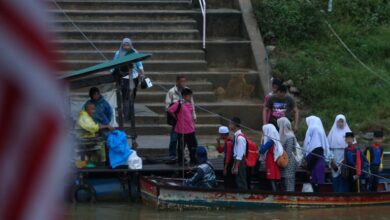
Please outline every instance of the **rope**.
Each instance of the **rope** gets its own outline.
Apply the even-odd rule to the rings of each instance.
[[[72,23],[72,25],[76,28],[78,32],[80,32],[83,36],[92,46],[105,60],[109,60],[108,59],[96,46],[84,33],[73,21],[67,14],[60,6],[56,1],[57,0],[52,0],[58,9],[64,14],[68,21]]]
[[[72,20],[66,13],[58,4],[56,0],[52,0],[56,5],[67,18],[76,28],[83,36],[94,48],[98,53],[100,53],[105,60],[109,60],[104,55],[93,43],[82,31]],[[208,113],[216,115],[222,119],[228,121],[228,122],[232,121],[230,119],[219,114],[211,111],[207,109],[200,106],[195,105],[195,107]],[[183,133],[182,140],[183,145],[182,151],[183,149],[182,156],[183,154],[182,161],[183,165],[182,166],[182,174],[184,179],[184,149],[184,135]],[[390,181],[390,179],[379,175],[369,173],[369,172],[363,170],[361,171],[372,176]],[[244,128],[255,133],[261,134],[263,133],[259,131],[251,128],[242,124],[241,123],[241,128]],[[310,152],[309,153],[311,154],[322,159],[327,160],[324,156]],[[345,166],[352,169],[357,170],[356,168],[342,163],[338,163],[338,165]],[[156,85],[166,92],[169,90],[163,86],[159,84],[154,84]],[[263,134],[265,136],[273,140],[281,143],[281,141],[279,140]],[[309,152],[304,149],[304,148],[300,147],[300,149],[304,152]],[[183,119],[181,123],[184,123]],[[268,64],[268,60],[267,58],[267,62]]]
[[[363,67],[368,71],[385,82],[390,85],[390,80],[388,79],[383,77],[382,75],[375,71],[362,61],[350,48],[342,39],[325,17],[323,18],[325,23],[329,29],[335,36],[340,43],[349,54]],[[310,0],[306,0],[308,3],[314,5]],[[324,15],[325,12],[322,10],[319,11]]]

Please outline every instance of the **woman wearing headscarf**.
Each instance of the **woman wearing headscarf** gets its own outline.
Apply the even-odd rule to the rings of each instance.
[[[144,76],[144,70],[143,65],[141,61],[140,61],[130,65],[124,65],[115,70],[121,77],[121,84],[122,97],[124,101],[126,110],[128,108],[126,104],[130,102],[130,108],[132,108],[131,106],[134,102],[136,95],[137,89],[139,82]],[[115,53],[113,60],[119,59],[127,55],[134,53],[138,53],[138,51],[133,47],[132,42],[129,38],[124,38],[121,43],[120,47]],[[122,78],[122,77],[127,76],[127,74],[129,78]],[[126,102],[125,100],[129,100],[131,98],[132,100]],[[130,98],[130,91],[132,96]]]
[[[280,141],[282,145],[288,156],[288,162],[287,167],[282,170],[282,174],[283,182],[285,189],[288,192],[294,192],[295,190],[295,175],[297,166],[297,162],[295,158],[294,153],[296,148],[297,140],[294,133],[292,128],[291,123],[286,117],[283,117],[279,119],[278,118],[277,122],[279,129]]]
[[[263,133],[263,143],[260,147],[260,154],[265,154],[266,177],[270,181],[271,185],[273,191],[277,191],[277,183],[281,178],[281,174],[276,162],[279,157],[283,154],[283,148],[280,142],[279,134],[274,125],[270,124],[267,124],[262,127]]]
[[[329,154],[329,144],[321,119],[315,116],[311,116],[306,118],[306,122],[308,127],[305,138],[304,143],[304,149],[307,163],[307,167],[310,172],[311,176],[311,182],[313,186],[314,191],[318,191],[319,184],[324,184],[325,180],[325,168],[326,164],[324,159],[327,158]]]
[[[336,116],[334,123],[328,135],[328,140],[330,147],[331,164],[332,178],[332,186],[334,192],[347,192],[348,188],[346,180],[342,177],[341,172],[341,164],[344,159],[345,148],[348,146],[345,140],[345,135],[347,132],[351,132],[351,130],[344,115],[341,114]]]

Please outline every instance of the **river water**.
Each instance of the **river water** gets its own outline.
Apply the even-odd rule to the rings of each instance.
[[[290,208],[282,209],[237,210],[211,211],[158,211],[140,204],[124,203],[98,203],[96,204],[82,204],[72,205],[67,208],[65,215],[66,219],[85,220],[138,220],[181,219],[224,220],[236,219],[240,220],[247,219],[253,220],[258,219],[274,220],[281,219],[287,219],[291,220],[298,219],[326,219],[337,220],[341,219],[352,220],[365,220],[371,219],[375,220],[390,219],[390,206],[374,206],[366,207],[344,208],[310,208],[294,209]]]

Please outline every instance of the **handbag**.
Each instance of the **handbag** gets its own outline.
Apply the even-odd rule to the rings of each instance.
[[[288,163],[288,156],[286,151],[284,150],[283,149],[283,154],[277,158],[279,159],[276,160],[276,162],[278,166],[278,167],[283,169],[287,167]]]
[[[141,89],[147,89],[152,87],[153,85],[153,84],[150,78],[146,77],[147,78],[143,78],[141,82]]]

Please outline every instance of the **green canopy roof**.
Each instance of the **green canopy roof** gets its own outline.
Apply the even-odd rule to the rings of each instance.
[[[92,66],[78,70],[67,73],[59,77],[59,79],[72,79],[79,78],[98,72],[111,69],[121,65],[126,64],[137,62],[145,59],[151,56],[151,54],[133,53],[128,55],[121,58],[109,61]]]

